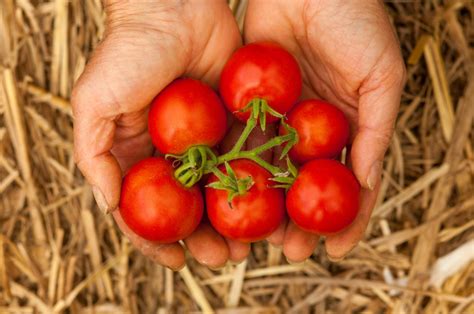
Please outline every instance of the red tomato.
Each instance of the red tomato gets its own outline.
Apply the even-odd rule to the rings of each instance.
[[[208,86],[197,80],[187,78],[176,80],[169,85],[153,100],[149,114],[149,131],[153,143],[160,152],[164,154],[183,154],[190,146],[201,145],[214,146],[225,136],[227,119],[225,109],[215,92]]]
[[[325,235],[333,234],[341,231],[350,225],[355,219],[358,213],[359,207],[359,198],[360,186],[356,178],[352,172],[338,161],[332,160],[312,160],[300,168],[298,176],[289,190],[286,197],[286,204],[289,216],[299,227],[306,231],[318,234]]]
[[[336,107],[326,102],[319,100],[307,100],[298,103],[288,115],[288,124],[297,130],[299,139],[298,143],[292,147],[289,153],[290,158],[299,163],[304,163],[314,159],[333,158],[337,157],[348,142],[350,129],[348,121],[342,111]],[[280,125],[280,134],[286,133],[286,130]]]
[[[213,226],[219,233],[228,238],[244,242],[254,242],[265,238],[278,228],[284,217],[285,210],[284,203],[284,190],[270,187],[272,174],[254,162],[249,160],[241,159],[229,163],[238,178],[246,178],[250,176],[254,183],[250,189],[243,195],[239,195],[235,196],[231,203],[231,208],[228,203],[228,192],[224,190],[218,190],[210,187],[206,187],[205,191],[208,216]],[[217,181],[216,177],[212,175],[208,183]],[[225,174],[225,168],[220,168]]]
[[[246,121],[249,116],[249,111],[240,112],[252,99],[257,98],[265,99],[272,108],[282,114],[288,112],[300,96],[302,85],[302,80],[300,70],[298,64],[293,56],[275,43],[261,42],[246,45],[237,50],[231,57],[226,64],[221,74],[219,90],[222,98],[228,109],[241,121]],[[279,120],[267,114],[267,120],[269,123]]]
[[[125,223],[138,235],[148,240],[163,243],[172,243],[187,237],[193,232],[200,222],[203,214],[203,199],[200,189],[196,186],[185,188],[173,176],[174,169],[169,161],[161,157],[144,159],[131,168],[123,179],[119,209]]]

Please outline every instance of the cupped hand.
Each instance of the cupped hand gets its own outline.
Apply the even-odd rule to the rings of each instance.
[[[144,158],[151,156],[154,152],[147,130],[147,113],[150,102],[164,87],[180,76],[187,76],[202,80],[215,86],[222,68],[229,56],[241,43],[240,34],[231,12],[224,1],[128,1],[110,0],[105,2],[107,17],[105,37],[95,51],[84,72],[74,87],[72,98],[74,121],[75,158],[79,168],[93,188],[94,195],[101,210],[112,213],[119,227],[137,248],[153,260],[173,269],[180,269],[184,264],[184,251],[179,243],[160,245],[147,241],[133,233],[123,221],[117,208],[119,201],[122,176],[131,165]],[[208,224],[203,223],[185,242],[190,252],[200,263],[213,267],[221,266],[229,259],[240,259],[246,255],[248,247],[221,238]]]
[[[328,256],[334,260],[342,258],[362,239],[375,203],[381,175],[383,158],[391,139],[405,78],[405,69],[397,39],[382,3],[376,0],[362,1],[321,1],[251,0],[248,5],[244,28],[244,38],[246,43],[257,41],[272,41],[278,43],[292,53],[298,60],[303,76],[303,99],[312,98],[324,99],[336,105],[345,112],[351,123],[353,137],[348,161],[362,186],[360,212],[354,223],[342,233],[327,237],[325,243]],[[318,242],[318,237],[304,232],[290,222],[287,226],[283,226],[268,240],[273,243],[283,245],[283,250],[288,259],[294,261],[302,261],[311,255]]]

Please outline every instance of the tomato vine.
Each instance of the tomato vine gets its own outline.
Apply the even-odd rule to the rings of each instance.
[[[166,157],[175,158],[180,165],[176,169],[174,174],[176,179],[187,188],[191,187],[199,181],[205,174],[214,173],[219,179],[221,185],[214,185],[218,188],[225,188],[229,191],[230,199],[244,191],[242,189],[244,185],[246,190],[252,185],[240,182],[241,179],[229,180],[222,172],[219,175],[217,167],[228,162],[237,159],[248,159],[253,161],[271,173],[274,177],[274,181],[281,183],[275,187],[286,187],[292,182],[290,176],[296,177],[296,169],[288,159],[289,166],[293,171],[286,171],[277,166],[273,165],[262,159],[259,155],[264,152],[282,144],[286,144],[279,159],[285,158],[290,150],[298,141],[298,135],[295,129],[288,125],[285,121],[285,117],[274,110],[263,99],[255,98],[242,110],[251,112],[245,127],[240,136],[230,151],[222,155],[218,156],[207,146],[194,146],[187,150],[184,154],[180,155],[167,154]],[[275,137],[263,144],[250,150],[241,150],[244,144],[258,123],[263,131],[265,128],[267,114],[277,117],[281,120],[281,125],[286,129],[286,134]]]

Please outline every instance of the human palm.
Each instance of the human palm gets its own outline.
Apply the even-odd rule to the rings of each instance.
[[[158,245],[141,238],[132,232],[123,221],[117,208],[119,202],[121,181],[124,172],[132,165],[141,159],[151,156],[154,152],[147,130],[147,113],[150,102],[164,87],[180,76],[187,76],[202,80],[212,85],[217,84],[221,69],[230,55],[241,43],[238,28],[226,3],[222,1],[196,3],[179,1],[161,2],[137,1],[133,3],[109,1],[106,6],[108,20],[105,38],[95,52],[74,89],[72,99],[74,115],[75,156],[78,166],[91,185],[99,207],[106,212],[112,212],[119,227],[143,253],[161,264],[176,269],[184,264],[184,253],[180,244]],[[208,225],[202,224],[185,242],[191,252],[201,263],[214,267],[221,266],[229,258],[240,259],[239,244],[224,240]]]
[[[106,5],[108,21],[105,39],[97,49],[73,91],[72,101],[74,115],[75,157],[79,167],[92,186],[99,207],[106,212],[112,212],[119,227],[144,254],[164,265],[178,270],[184,263],[184,250],[179,244],[158,245],[140,238],[129,229],[116,210],[119,200],[122,174],[134,163],[154,153],[147,130],[147,116],[148,106],[154,96],[173,80],[181,76],[195,77],[215,86],[222,68],[232,52],[241,44],[240,35],[231,13],[224,1],[135,1],[131,4],[127,2],[107,0]],[[375,198],[381,161],[390,136],[397,109],[404,72],[396,40],[381,6],[376,2],[361,2],[269,1],[253,1],[249,3],[245,27],[245,41],[268,40],[278,42],[296,56],[302,69],[304,80],[303,98],[314,97],[326,99],[341,107],[351,119],[355,137],[352,144],[351,159],[354,170],[362,185],[371,189],[363,190],[361,213],[353,226],[338,236],[329,237],[326,242],[328,253],[333,257],[343,256],[363,235]],[[229,259],[236,261],[243,259],[249,253],[249,245],[221,238],[208,224],[203,223],[185,242],[190,252],[200,263],[213,267],[221,266]],[[282,225],[269,239],[272,244],[282,245],[289,260],[302,261],[310,255],[318,242],[318,238],[301,230],[291,223]],[[253,135],[247,142],[248,147],[262,144],[271,133]],[[222,146],[226,149],[238,135],[241,127],[237,123]]]
[[[362,186],[361,205],[360,213],[353,225],[340,234],[326,237],[326,249],[329,256],[335,259],[341,258],[356,245],[363,235],[376,199],[383,158],[392,134],[405,77],[405,68],[401,57],[397,40],[382,4],[377,1],[299,1],[293,2],[281,0],[270,1],[254,0],[249,2],[244,28],[245,42],[264,41],[277,42],[291,52],[298,60],[303,74],[303,99],[310,98],[324,99],[336,105],[346,113],[350,121],[353,135],[352,139],[349,162]],[[294,248],[302,245],[287,245],[283,242],[286,255],[296,254]],[[291,225],[290,232],[304,233]],[[317,242],[317,237],[313,236],[312,246]]]

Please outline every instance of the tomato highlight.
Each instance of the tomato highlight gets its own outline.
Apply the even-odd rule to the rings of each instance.
[[[229,191],[206,187],[205,192],[208,216],[212,225],[219,233],[228,238],[244,242],[255,242],[265,238],[275,231],[283,220],[285,211],[284,198],[284,190],[271,187],[272,183],[270,180],[272,177],[271,173],[261,167],[253,161],[242,159],[229,162],[229,165],[234,171],[238,179],[243,179],[250,178],[253,183],[248,190],[244,192],[240,195],[236,195],[229,203],[228,195]],[[212,174],[208,183],[217,182],[217,177]],[[226,172],[225,168],[221,167],[221,172]]]
[[[219,143],[225,135],[227,124],[227,120],[225,109],[219,98],[212,88],[197,80],[187,78],[176,80],[166,87],[153,101],[150,109],[148,126],[150,135],[153,143],[158,150],[164,154],[182,154],[188,150],[192,146],[200,145],[212,147]]]
[[[334,160],[312,160],[301,167],[295,181],[289,190],[286,197],[286,205],[289,216],[299,227],[306,231],[321,235],[328,235],[340,232],[349,226],[355,219],[359,210],[359,202],[360,186],[354,174],[346,167],[339,162]]]
[[[250,110],[244,110],[249,103],[255,99],[261,99],[269,106],[279,113],[283,115],[290,110],[300,96],[302,87],[302,79],[300,70],[297,62],[293,56],[288,52],[275,43],[263,42],[257,42],[246,45],[235,51],[224,67],[221,75],[219,88],[220,94],[227,108],[240,120],[246,122],[250,115]],[[274,122],[279,119],[267,113],[268,124]]]
[[[350,134],[349,122],[341,110],[325,101],[312,99],[297,103],[302,91],[302,79],[298,63],[292,55],[277,44],[265,42],[257,42],[246,45],[234,52],[222,70],[219,88],[221,100],[211,87],[195,79],[185,78],[175,80],[162,90],[151,103],[148,119],[148,129],[153,144],[165,157],[147,158],[134,165],[123,178],[119,210],[124,221],[136,234],[147,240],[159,243],[171,243],[187,238],[199,225],[206,206],[207,217],[216,231],[226,238],[248,243],[262,240],[271,235],[282,223],[286,213],[301,229],[320,235],[330,235],[343,231],[351,225],[358,215],[360,186],[352,171],[335,159],[348,143]],[[216,147],[223,138],[227,129],[226,107],[238,119],[247,123],[231,150],[221,155]],[[279,135],[246,151],[245,145],[250,135],[259,124],[263,132],[268,124],[280,120]],[[286,159],[287,170],[263,160],[261,154],[276,147],[284,148],[276,158]],[[298,170],[292,161],[302,165]]]
[[[296,131],[298,135],[298,142],[290,149],[289,154],[290,158],[294,161],[301,164],[309,161],[313,159],[328,159],[337,157],[341,152],[348,142],[350,129],[349,124],[343,112],[335,106],[324,101],[311,99],[303,101],[297,104],[287,116],[287,124],[293,127]],[[279,134],[287,134],[286,130],[280,126]]]
[[[160,243],[171,243],[185,238],[191,234],[200,223],[203,213],[204,203],[200,189],[196,186],[189,188],[184,187],[173,177],[173,168],[171,162],[161,157],[151,157],[143,160],[134,165],[125,176],[122,183],[121,197],[119,206],[120,214],[127,225],[137,234],[147,240]]]

